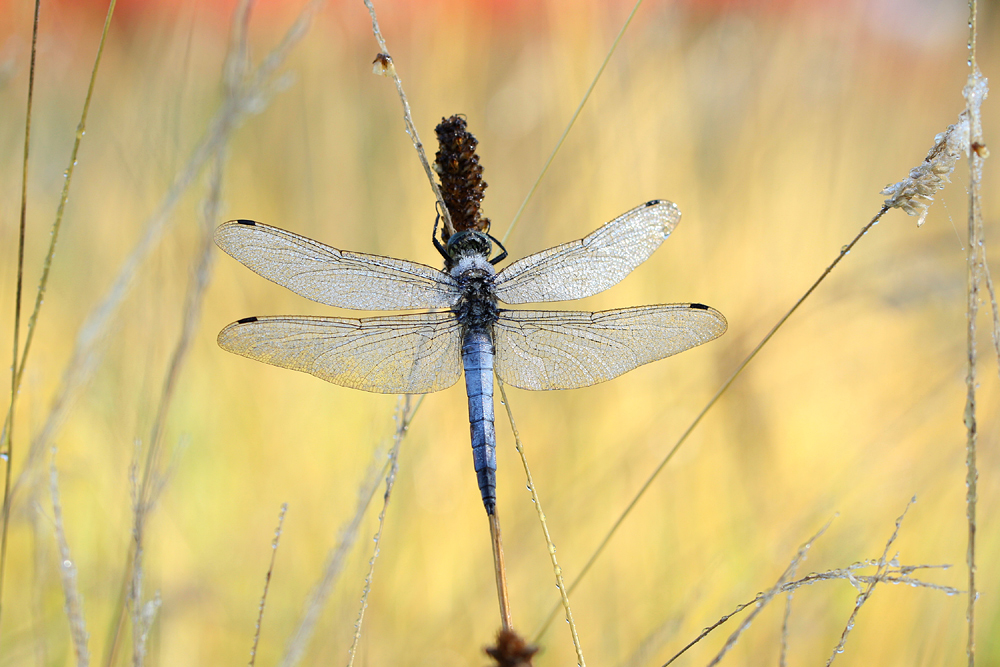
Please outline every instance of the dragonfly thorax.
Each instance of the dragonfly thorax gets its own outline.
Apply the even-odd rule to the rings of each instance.
[[[477,253],[469,253],[460,257],[451,272],[459,286],[460,296],[453,309],[460,323],[467,329],[489,328],[497,321],[499,313],[493,280],[496,272],[485,256]]]

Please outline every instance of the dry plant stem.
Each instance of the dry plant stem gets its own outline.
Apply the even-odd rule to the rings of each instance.
[[[451,217],[443,198],[439,187],[416,128],[412,120],[411,110],[400,79],[394,65],[385,70],[393,79],[402,105],[405,130],[412,142],[438,204],[438,209],[441,215],[444,229],[449,236],[455,232]],[[393,62],[385,40],[381,33],[377,18],[376,12],[371,0],[363,0],[372,20],[372,30],[381,52],[388,58],[389,62]]]
[[[163,431],[179,375],[185,361],[199,319],[204,293],[210,280],[214,246],[212,240],[212,235],[218,215],[224,163],[224,143],[215,152],[208,191],[202,206],[201,231],[197,264],[186,296],[180,334],[170,360],[147,445],[145,463],[135,505],[133,529],[133,540],[126,563],[116,619],[109,642],[108,665],[114,662],[125,617],[125,598],[133,598],[135,609],[142,601],[136,601],[136,586],[129,592],[129,582],[134,580],[135,569],[141,567],[141,555],[143,550],[146,518],[166,480],[160,465]],[[236,99],[245,81],[246,69],[246,30],[252,3],[247,0],[243,0],[234,13],[229,51],[224,69],[224,81],[227,99]]]
[[[159,207],[145,222],[142,236],[122,265],[118,275],[102,301],[91,312],[78,333],[73,352],[43,428],[33,441],[23,472],[14,486],[14,493],[63,420],[79,390],[89,379],[99,363],[103,352],[101,344],[110,328],[113,319],[146,258],[156,246],[172,220],[171,216],[182,195],[193,182],[203,167],[225,143],[243,116],[251,112],[258,113],[277,87],[270,79],[275,70],[282,64],[293,46],[303,37],[323,1],[312,0],[302,10],[279,44],[258,66],[236,98],[226,98],[210,124],[202,141],[197,145],[185,166],[179,171]]]
[[[719,663],[724,656],[735,644],[741,635],[750,625],[755,618],[771,600],[782,592],[784,588],[815,541],[824,534],[832,522],[828,522],[811,538],[801,546],[789,565],[772,588],[765,592],[758,595],[753,602],[741,606],[735,613],[753,604],[755,608],[743,621],[740,625],[730,636],[719,652],[709,664],[710,667]],[[664,667],[672,662],[695,643],[705,636],[712,629],[725,621],[721,621],[705,631],[666,663]],[[732,614],[723,618],[728,619]]]
[[[166,417],[174,395],[177,380],[196,330],[204,294],[210,279],[214,245],[212,239],[212,234],[218,215],[224,160],[221,147],[211,169],[209,191],[204,201],[201,219],[202,234],[200,243],[198,263],[186,296],[180,335],[171,356],[146,450],[146,455],[133,514],[133,540],[123,576],[122,596],[119,600],[117,620],[110,642],[112,663],[125,617],[123,612],[125,596],[135,596],[128,592],[128,583],[133,577],[133,569],[141,566],[140,558],[143,551],[146,521],[164,484],[165,478],[161,464],[162,440]]]
[[[144,506],[150,502],[151,488],[156,480],[164,429],[178,379],[196,330],[206,289],[210,280],[214,254],[213,233],[219,210],[224,161],[224,151],[220,150],[212,164],[209,192],[203,203],[202,234],[199,242],[198,263],[186,296],[181,331],[170,360],[152,426],[142,478],[141,496]]]
[[[163,432],[178,378],[197,326],[206,289],[210,280],[214,254],[214,229],[219,216],[223,172],[225,163],[225,143],[215,152],[209,177],[208,192],[202,204],[198,260],[186,297],[182,320],[181,332],[170,361],[151,430],[140,495],[144,503],[149,501],[150,485],[154,477],[153,472],[158,461]],[[230,32],[230,41],[223,69],[223,82],[227,99],[236,99],[245,85],[248,65],[247,29],[254,0],[241,0],[234,12]]]
[[[843,580],[847,581],[857,588],[862,585],[873,585],[878,582],[936,590],[950,596],[958,595],[962,592],[952,587],[925,582],[910,576],[913,571],[924,569],[949,569],[949,565],[920,565],[906,566],[889,564],[880,570],[884,559],[871,559],[855,563],[847,567],[810,574],[800,579],[784,583],[777,592],[790,594],[799,588],[826,581]],[[668,660],[662,667],[667,667],[709,634],[737,614],[752,606],[760,606],[767,593],[761,592],[753,599],[736,607],[733,611],[706,628],[694,639]],[[876,575],[858,575],[856,571],[869,567],[876,567]],[[894,534],[891,540],[896,539]]]
[[[390,463],[387,459],[382,468],[372,470],[360,487],[355,512],[350,521],[340,529],[337,544],[328,557],[321,579],[313,589],[305,606],[302,618],[287,645],[281,663],[281,667],[290,667],[297,664],[301,659],[311,638],[320,614],[342,570],[347,554],[356,541],[362,519],[376,492],[380,481],[388,471]],[[382,452],[376,452],[376,459],[381,458]]]
[[[26,107],[25,134],[22,168],[22,179],[17,260],[13,336],[13,348],[11,370],[11,396],[6,421],[7,427],[5,431],[6,439],[0,438],[0,455],[2,455],[5,468],[4,475],[4,489],[2,511],[2,528],[0,528],[0,621],[2,621],[4,572],[5,572],[13,461],[13,438],[14,412],[18,387],[16,379],[17,375],[21,304],[23,288],[24,247],[26,231],[26,205],[27,193],[26,186],[30,148],[30,131],[40,6],[40,0],[36,0],[34,13],[30,57],[29,78]]]
[[[85,667],[89,664],[88,635],[83,614],[82,601],[78,588],[76,567],[71,558],[68,542],[66,538],[58,485],[58,475],[55,463],[55,450],[53,447],[50,468],[50,485],[55,533],[60,553],[59,569],[64,593],[64,608],[70,624],[70,633],[78,667]]]
[[[494,508],[493,513],[488,515],[490,530],[495,573],[501,617],[502,626],[504,630],[511,631],[513,627],[506,576],[505,563],[500,526],[496,508]]]
[[[991,307],[992,320],[991,339],[993,343],[995,355],[998,361],[998,375],[1000,375],[1000,307],[998,305],[995,287],[990,272],[986,255],[985,243],[984,241],[980,251],[980,268],[982,272],[982,279],[986,286],[990,301]]]
[[[397,425],[397,429],[394,435],[393,447],[389,455],[389,471],[385,478],[385,491],[383,495],[383,506],[378,517],[378,526],[374,539],[373,553],[369,561],[369,567],[364,583],[359,612],[351,647],[349,651],[349,659],[348,666],[353,667],[360,641],[363,622],[374,574],[374,567],[380,552],[381,540],[385,523],[385,519],[398,469],[398,460],[399,452],[408,424],[407,416],[410,411],[412,395],[401,396],[395,417]]]
[[[371,469],[359,489],[358,502],[353,517],[340,531],[337,545],[330,553],[321,578],[313,590],[305,606],[302,619],[288,643],[280,665],[284,667],[291,667],[300,661],[311,638],[320,614],[342,569],[348,552],[356,541],[362,519],[378,488],[380,480],[388,474],[391,462],[388,458],[381,466],[376,467],[373,462]],[[407,433],[409,426],[423,401],[423,395],[415,403],[411,411],[398,420],[394,440],[401,442]],[[375,451],[375,462],[383,456],[384,450]]]
[[[864,590],[857,596],[854,608],[846,624],[839,641],[826,663],[826,667],[830,666],[838,655],[842,653],[848,636],[855,625],[857,615],[861,607],[870,597],[877,583],[883,581],[890,565],[888,557],[889,550],[898,536],[901,524],[905,517],[911,505],[917,500],[914,496],[907,504],[902,513],[896,520],[894,530],[886,544],[882,555],[878,561],[875,575]]]
[[[977,56],[977,32],[978,4],[977,0],[969,0],[969,23],[968,21],[969,33],[968,45],[969,53],[969,62],[970,70],[974,72],[978,71]]]
[[[822,528],[805,543],[801,546],[788,566],[771,589],[757,597],[754,608],[728,638],[714,658],[708,663],[708,667],[713,667],[721,662],[723,657],[729,652],[757,616],[775,596],[780,595],[782,590],[806,556],[813,544],[831,526],[829,521]]]
[[[35,327],[45,292],[65,208],[81,142],[86,130],[86,121],[102,54],[117,0],[111,0],[106,17],[88,87],[80,120],[78,124],[68,167],[64,172],[64,183],[57,210],[50,234],[50,243],[43,264],[42,273],[37,290],[35,304],[28,323],[28,328],[20,363],[16,368],[14,385],[15,391],[19,388],[27,358],[34,335]],[[10,423],[6,423],[0,440],[5,440]]]
[[[985,269],[985,251],[981,215],[981,194],[982,158],[976,147],[983,144],[980,110],[982,97],[977,97],[975,88],[981,79],[977,61],[978,0],[969,0],[969,56],[970,76],[965,91],[969,121],[969,187],[967,268],[968,272],[967,329],[967,393],[964,420],[967,431],[966,452],[967,476],[966,510],[968,529],[966,560],[968,571],[967,628],[967,664],[971,667],[975,666],[975,605],[978,595],[976,588],[976,523],[978,471],[977,464],[976,377],[976,320],[979,306],[980,256]],[[994,313],[994,343],[997,344],[996,299],[992,284],[987,272],[987,282]]]
[[[957,595],[962,592],[954,588],[926,582],[904,575],[887,574],[880,577],[854,574],[854,571],[862,567],[877,566],[877,561],[866,561],[849,567],[811,574],[798,580],[785,583],[778,593],[791,593],[799,588],[826,581],[845,580],[853,584],[868,584],[878,581],[885,583],[936,590],[951,596]],[[713,631],[742,611],[761,602],[766,593],[761,592],[753,599],[736,607],[734,610],[703,630],[700,634],[666,662],[662,667],[666,667]],[[890,572],[909,572],[916,569],[934,568],[947,569],[948,565],[923,565],[919,566],[899,566]]]
[[[140,535],[133,533],[132,542],[134,558],[131,564],[131,578],[127,600],[128,606],[132,613],[132,667],[142,667],[145,658],[148,636],[159,605],[158,592],[148,603],[144,603],[143,586],[144,580],[143,559],[143,544]],[[141,512],[140,504],[142,503],[138,474],[138,462],[142,443],[136,440],[132,464],[129,471],[129,478],[131,487],[133,516],[138,516]],[[110,648],[112,658],[117,647]]]
[[[662,667],[667,667],[696,644],[706,637],[706,636],[729,620],[731,618],[745,609],[758,603],[763,597],[764,593],[759,593],[754,599],[738,606],[730,613],[721,617],[718,621],[707,627],[693,640],[686,645],[666,662]]]
[[[512,430],[514,436],[516,449],[520,457],[525,472],[527,484],[543,533],[555,576],[557,587],[560,593],[560,599],[571,634],[577,657],[579,667],[586,667],[582,649],[569,602],[569,592],[566,587],[556,555],[556,548],[548,530],[546,518],[541,506],[519,434],[505,390],[505,386],[498,376],[497,381]],[[547,626],[555,612],[550,615]],[[538,643],[537,638],[533,643]]]
[[[780,642],[779,663],[779,667],[787,667],[788,631],[791,614],[791,606],[794,592],[790,591],[786,594],[785,607],[782,622]],[[786,580],[790,579],[795,576],[801,559],[794,559],[788,568]],[[821,534],[826,531],[832,522],[831,519],[810,542],[811,543]],[[801,552],[804,559],[804,553]]]
[[[738,640],[741,635],[750,625],[755,618],[772,599],[781,593],[784,586],[793,575],[815,541],[824,534],[831,524],[832,520],[826,524],[811,538],[801,546],[789,565],[772,588],[763,594],[759,596],[755,604],[755,608],[743,621],[740,625],[730,636],[717,655],[709,662],[709,667],[713,667],[718,664]]]
[[[779,320],[739,365],[702,409],[650,475],[630,502],[619,516],[569,587],[568,592],[572,593],[607,546],[614,535],[659,474],[669,462],[708,412],[759,352],[791,316],[850,252],[853,248],[884,215],[890,208],[884,204],[879,211],[857,234],[848,244],[842,247],[839,254],[797,301]],[[558,605],[551,610],[532,640],[537,643],[548,628],[558,612]]]
[[[31,525],[29,533],[32,539],[31,553],[33,554],[30,609],[32,624],[31,631],[33,638],[35,665],[48,665],[49,639],[45,631],[47,616],[43,592],[49,590],[47,576],[52,562],[48,535],[43,538],[42,523],[49,518],[43,516],[40,505],[36,505],[28,515],[28,519]]]
[[[779,661],[779,667],[787,667],[787,657],[789,632],[788,631],[791,614],[791,606],[793,597],[793,593],[789,592],[786,597],[786,601],[782,624],[781,633]]]
[[[966,401],[964,421],[967,430],[966,451],[967,475],[966,511],[968,526],[967,559],[968,574],[967,639],[967,660],[970,667],[975,665],[975,604],[978,594],[976,588],[976,522],[978,470],[977,465],[976,370],[977,357],[976,334],[976,321],[978,314],[982,268],[985,263],[984,239],[982,234],[981,193],[982,159],[974,147],[982,143],[981,124],[978,102],[973,102],[974,90],[970,95],[969,88],[976,85],[981,75],[974,69],[967,88],[970,139],[969,164],[970,174],[969,185],[968,240],[967,260],[968,278],[967,313],[967,352]],[[975,2],[971,5],[973,13],[970,24],[975,27]],[[991,300],[995,302],[992,285],[989,285]],[[970,48],[974,48],[974,31],[970,41]],[[975,69],[974,57],[969,59]]]
[[[283,503],[280,509],[278,523],[271,545],[272,550],[269,565],[267,570],[263,592],[259,603],[258,614],[255,625],[255,630],[250,654],[249,667],[254,667],[259,641],[263,615],[270,583],[274,569],[276,555],[282,533],[283,523],[288,507],[287,503]]]
[[[975,320],[978,314],[979,288],[980,277],[976,265],[977,261],[978,233],[974,220],[976,214],[973,209],[978,203],[978,183],[974,184],[970,177],[969,194],[970,202],[968,256],[967,346],[966,402],[963,420],[967,429],[966,449],[966,486],[967,546],[968,588],[969,592],[966,611],[968,631],[967,640],[967,658],[969,667],[975,666],[975,604],[977,596],[976,585],[976,536],[977,482],[978,478],[977,457],[976,382],[976,365],[977,357]]]
[[[637,0],[626,20],[619,31],[598,71],[584,95],[553,150],[516,213],[502,238],[500,242],[506,242],[519,220],[521,215],[566,138],[603,73],[624,34],[643,1]]]

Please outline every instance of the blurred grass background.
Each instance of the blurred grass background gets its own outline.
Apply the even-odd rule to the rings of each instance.
[[[591,309],[674,301],[704,301],[725,313],[731,328],[720,340],[597,387],[568,392],[508,392],[564,571],[572,580],[612,522],[719,384],[881,205],[880,188],[905,177],[964,106],[967,6],[930,0],[859,2],[717,2],[645,3],[507,245],[514,258],[584,234],[640,202],[663,197],[678,203],[684,219],[668,243],[621,285],[580,305]],[[716,619],[773,584],[803,541],[840,513],[799,571],[820,570],[879,556],[906,501],[917,495],[895,546],[903,563],[953,563],[926,580],[966,588],[964,379],[966,166],[963,161],[921,228],[899,211],[890,212],[751,365],[660,476],[572,599],[585,655],[593,665],[659,664]],[[147,661],[155,665],[213,665],[246,660],[280,504],[290,504],[262,628],[258,665],[276,663],[379,446],[391,438],[396,397],[360,393],[224,353],[214,343],[220,327],[245,315],[332,313],[263,280],[217,251],[214,274],[164,434],[176,465],[146,532],[146,589],[163,597]],[[105,291],[223,97],[220,79],[233,3],[120,1],[112,23],[47,296],[18,404],[14,472],[21,473],[28,442],[44,423],[78,329]],[[330,0],[287,63],[288,87],[234,131],[225,166],[221,221],[241,216],[276,225],[341,248],[440,263],[430,242],[434,201],[407,137],[392,82],[370,74],[377,48],[361,1]],[[503,234],[628,14],[629,2],[386,2],[375,5],[422,138],[433,154],[433,126],[444,116],[463,112],[479,140],[494,234]],[[477,665],[498,624],[488,531],[472,472],[463,387],[427,396],[404,443],[363,635],[359,664]],[[63,507],[95,660],[104,653],[131,536],[129,466],[137,439],[147,439],[195,259],[204,176],[187,192],[108,334],[108,354],[56,435]],[[29,183],[26,302],[32,297],[107,6],[91,0],[42,4]],[[58,574],[49,495],[44,484],[14,504],[0,643],[0,665],[73,663]],[[863,609],[838,664],[957,665],[965,662],[965,599],[927,590],[880,586]],[[33,7],[26,1],[3,0],[0,17],[0,350],[10,350],[25,97]],[[498,404],[499,492],[515,627],[532,634],[559,597],[504,414]],[[1000,662],[997,364],[981,320],[978,649],[981,665]],[[843,581],[801,589],[794,598],[789,647],[791,664],[815,664],[830,654],[853,607],[855,591]],[[346,659],[378,511],[372,507],[306,656],[309,665]],[[774,663],[779,647],[782,605],[771,606],[728,656],[733,664]],[[303,3],[260,0],[250,23],[251,56],[256,62],[274,46]],[[979,61],[987,77],[997,71],[995,2],[982,6]],[[546,633],[538,665],[572,664],[575,659],[563,622]],[[996,171],[987,164],[983,206],[989,239],[997,233]],[[704,664],[730,632],[726,627],[697,646],[680,664]],[[1000,131],[988,101],[985,136]]]

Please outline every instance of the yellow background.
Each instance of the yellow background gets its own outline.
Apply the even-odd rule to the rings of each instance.
[[[565,392],[508,392],[563,570],[570,581],[647,476],[734,368],[882,204],[881,187],[905,177],[962,109],[966,74],[966,8],[911,1],[894,3],[651,3],[642,7],[506,246],[514,258],[581,236],[642,201],[661,197],[678,203],[684,218],[664,247],[616,288],[573,306],[592,309],[665,302],[704,302],[726,314],[730,329],[720,340],[592,388]],[[713,621],[774,584],[803,541],[836,516],[798,572],[828,570],[879,556],[910,496],[917,495],[892,549],[902,564],[952,563],[952,570],[916,572],[924,580],[965,590],[965,232],[967,167],[963,160],[923,226],[895,210],[870,232],[752,363],[661,474],[571,599],[589,665],[659,665]],[[354,391],[224,353],[214,342],[223,325],[248,315],[348,314],[314,304],[265,281],[216,250],[213,275],[163,436],[171,473],[145,534],[145,587],[163,597],[147,660],[150,665],[238,665],[248,655],[279,507],[289,505],[263,622],[258,665],[276,665],[378,450],[390,442],[397,398]],[[46,419],[82,322],[101,299],[220,104],[229,7],[190,3],[157,6],[131,2],[112,21],[45,301],[18,404],[14,449],[15,479]],[[392,81],[370,74],[377,48],[361,0],[329,3],[281,70],[287,86],[235,130],[228,148],[219,221],[245,216],[342,248],[439,264],[431,242],[434,201],[402,122]],[[627,3],[552,1],[541,3],[379,2],[376,7],[423,142],[434,155],[434,125],[444,116],[462,112],[478,138],[494,235],[503,234],[593,77],[631,7]],[[147,442],[199,244],[199,216],[208,180],[204,171],[186,191],[160,243],[142,264],[104,342],[105,353],[54,436],[65,527],[76,565],[94,662],[102,664],[131,534],[129,466],[137,441]],[[402,448],[357,664],[479,665],[499,623],[488,533],[471,463],[462,384],[425,398]],[[104,16],[102,6],[43,3],[29,178],[26,303],[31,304]],[[0,665],[74,663],[58,574],[46,453],[13,506],[0,643]],[[965,665],[965,596],[881,584],[862,610],[837,665]],[[0,322],[0,350],[10,350],[31,6],[8,2],[0,29]],[[530,637],[558,599],[548,556],[498,395],[499,497],[515,626]],[[979,329],[979,662],[1000,662],[997,364],[985,306]],[[345,664],[382,499],[378,493],[310,643],[304,664]],[[800,589],[794,597],[789,628],[789,664],[819,664],[833,651],[854,605],[856,591],[843,579]],[[727,658],[730,664],[777,664],[784,604],[778,599],[758,617]],[[250,21],[250,54],[254,64],[273,48],[302,3],[262,2]],[[569,632],[560,620],[543,636],[538,665],[574,664]],[[983,202],[988,242],[997,239],[997,169],[987,160]],[[979,30],[981,67],[995,77],[997,25],[986,7]],[[679,664],[706,664],[735,627],[736,619],[694,648]],[[992,99],[984,109],[987,142],[1000,132]]]

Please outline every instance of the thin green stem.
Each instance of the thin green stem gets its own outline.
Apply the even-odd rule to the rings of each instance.
[[[525,208],[561,147],[599,80],[616,49],[621,39],[643,1],[637,1],[620,30],[599,69],[546,162],[520,206],[503,236],[500,242],[506,242],[520,218]]]
[[[0,619],[2,619],[3,584],[6,561],[12,478],[14,413],[19,382],[18,363],[19,339],[21,304],[23,289],[24,246],[26,233],[26,210],[28,167],[30,150],[30,132],[40,7],[40,0],[35,0],[26,108],[25,133],[22,168],[22,182],[19,225],[18,250],[13,337],[13,348],[11,372],[11,399],[6,419],[5,438],[0,437],[0,449],[5,465],[2,528],[0,528]]]
[[[54,223],[52,227],[50,244],[45,258],[34,307],[29,319],[25,345],[17,372],[17,386],[19,386],[33,337],[41,305],[43,301],[53,258],[75,168],[80,145],[86,132],[86,123],[100,62],[117,0],[110,0],[109,6],[96,55],[80,120],[78,124],[68,167],[64,173],[64,183]]]

